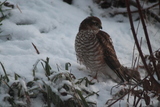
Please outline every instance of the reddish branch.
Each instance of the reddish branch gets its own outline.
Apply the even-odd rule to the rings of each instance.
[[[143,81],[147,78],[144,78],[143,80],[138,83],[133,87],[130,89],[128,89],[128,91],[120,97],[106,107],[110,107],[114,104],[120,100],[128,94],[134,90],[134,88],[138,87],[142,82]],[[107,105],[107,102],[106,103]]]
[[[149,37],[145,23],[142,12],[140,2],[139,4],[139,0],[136,0],[138,7],[140,18],[143,26],[144,32],[146,39],[148,47],[150,54],[151,57],[154,58],[153,55],[153,51],[152,50],[150,41]],[[155,71],[157,75],[158,80],[160,80],[160,76],[157,70],[157,69],[154,59],[152,62],[155,69]]]
[[[37,54],[41,54],[40,53],[35,45],[32,43],[32,44],[35,49],[37,53]]]
[[[125,0],[126,2],[127,9],[129,17],[130,24],[133,35],[137,48],[141,57],[144,64],[144,65],[148,71],[149,71],[149,70],[146,63],[141,49],[138,41],[136,33],[134,27],[133,20],[131,14],[131,10],[130,9],[128,0]]]
[[[160,0],[159,1],[159,16],[160,14]]]
[[[127,9],[129,17],[129,19],[132,31],[135,42],[138,50],[141,58],[146,70],[150,76],[155,82],[156,83],[160,86],[159,82],[158,84],[157,82],[151,73],[147,65],[144,57],[141,49],[137,38],[137,34],[136,34],[134,26],[132,17],[130,7],[128,0],[125,0],[126,2]],[[140,13],[141,15],[142,17],[142,12]],[[148,51],[153,52],[151,50]],[[143,22],[144,24],[144,19]],[[149,35],[144,35],[147,36]],[[140,10],[140,7],[139,8]],[[145,27],[144,28],[145,30]]]
[[[159,1],[159,3],[151,6],[147,8],[144,8],[144,10],[141,6],[141,10],[145,13],[148,14],[152,17],[157,21],[160,23],[160,19],[158,15],[150,10],[148,9],[150,9],[158,5],[159,5],[159,16],[160,14],[160,0]],[[129,0],[129,4],[133,6],[138,8],[138,6],[136,2],[132,0]],[[120,12],[116,13],[112,14],[112,15],[121,14],[125,14],[128,12]],[[137,10],[135,11],[131,11],[131,13],[139,12]],[[125,1],[121,0],[119,0],[123,2]]]
[[[155,4],[149,7],[141,9],[143,10],[141,11],[146,11],[150,9],[159,5],[160,5],[158,2],[157,4]],[[129,12],[125,11],[123,12],[115,12],[114,15],[121,14],[125,14]],[[133,10],[135,11],[131,11],[131,13],[137,13],[139,11],[137,10]],[[136,5],[133,6],[138,7]]]
[[[157,92],[157,95],[159,95],[159,91],[160,92],[158,87],[160,87],[160,84],[156,81],[151,72],[149,69],[148,65],[147,65],[144,57],[139,43],[137,38],[137,34],[136,34],[134,26],[132,17],[129,3],[129,0],[125,0],[126,2],[127,9],[129,17],[130,24],[133,35],[135,42],[136,45],[138,50],[143,63],[149,75],[145,77],[145,78],[132,88],[128,90],[128,92],[123,95],[109,105],[107,106],[110,107],[118,101],[124,97],[131,92],[132,92],[132,89],[134,92],[134,88],[135,88],[141,84],[143,85],[143,91],[140,93],[138,93],[138,96],[140,96],[138,100],[136,101],[138,102],[134,102],[134,105],[137,106],[139,102],[142,98],[142,94],[146,103],[147,106],[150,102],[150,98],[146,93],[145,95],[144,91],[148,92],[149,91],[153,91]],[[138,5],[139,12],[141,19],[144,30],[145,36],[148,36],[147,30],[144,22],[144,18],[143,17],[141,8],[138,0],[136,0]],[[150,38],[146,37],[149,51],[150,51],[150,55],[153,56],[153,55],[149,39]],[[149,80],[146,78],[150,77]],[[155,63],[153,62],[152,62],[153,64]]]

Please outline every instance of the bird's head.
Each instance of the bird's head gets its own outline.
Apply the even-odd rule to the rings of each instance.
[[[101,20],[97,17],[93,16],[89,16],[91,17],[88,17],[81,22],[79,29],[79,31],[82,30],[93,30],[97,32],[101,29],[102,29],[102,27]]]

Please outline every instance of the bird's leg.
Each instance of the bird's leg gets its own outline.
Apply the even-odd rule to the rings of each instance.
[[[99,81],[97,77],[98,73],[97,71],[95,75],[90,81],[93,81],[94,79],[97,80],[98,83]]]

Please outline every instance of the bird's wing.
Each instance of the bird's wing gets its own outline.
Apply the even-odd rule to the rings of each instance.
[[[124,79],[128,81],[128,80],[132,78],[133,79],[137,81],[141,80],[140,79],[140,76],[138,71],[134,71],[122,66],[119,61],[116,55],[116,53],[114,47],[112,43],[112,41],[110,37],[107,33],[103,31],[99,31],[96,36],[98,39],[100,44],[101,44],[103,51],[104,55],[104,59],[108,66],[116,73],[119,78],[121,78],[122,81],[124,81]]]
[[[114,70],[118,69],[121,65],[116,55],[115,49],[114,48],[110,37],[107,33],[103,31],[99,31],[96,36],[97,36],[98,39],[100,44],[101,44],[103,50],[104,56],[104,58],[108,66],[113,70]]]
[[[123,82],[124,82],[124,78],[123,75],[124,77],[123,73],[120,68],[121,68],[121,65],[116,55],[116,53],[113,46],[112,41],[110,37],[107,33],[103,31],[99,31],[96,36],[98,38],[99,42],[101,45],[103,50],[104,58],[104,59],[107,64],[117,75],[122,81]]]

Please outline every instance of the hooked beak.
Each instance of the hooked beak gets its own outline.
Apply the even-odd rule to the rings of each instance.
[[[99,28],[102,29],[102,26],[100,24]]]

